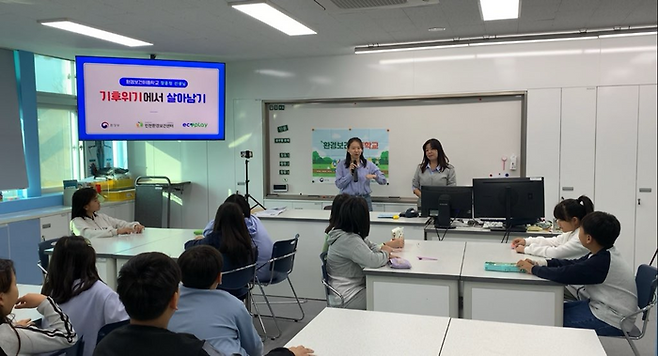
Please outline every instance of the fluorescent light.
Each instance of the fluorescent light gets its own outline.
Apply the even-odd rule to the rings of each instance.
[[[657,33],[656,31],[653,31],[649,32],[643,32],[625,33],[611,34],[603,35],[599,35],[599,38],[603,38],[622,37],[637,36],[652,35],[656,35]]]
[[[533,43],[549,42],[564,41],[569,41],[582,40],[595,39],[597,38],[596,34],[591,36],[570,37],[550,38],[537,39],[515,40],[508,41],[500,40],[493,40],[490,42],[479,42],[469,43],[469,46],[482,46],[497,45],[510,44]]]
[[[482,15],[484,21],[488,21],[510,19],[515,19],[519,17],[520,0],[480,0],[480,7]]]
[[[154,44],[121,35],[102,30],[66,20],[43,20],[45,21],[38,21],[43,25],[60,29],[95,38],[123,45],[130,47],[149,46]]]
[[[238,4],[232,5],[232,7],[270,26],[291,36],[307,35],[316,34],[316,32],[283,13],[277,9],[266,3],[250,3],[246,4]]]
[[[355,47],[355,54],[370,54],[374,53],[395,52],[408,51],[423,50],[443,48],[467,47],[469,44],[457,44],[445,45],[435,44],[433,45],[430,44],[426,45],[415,46],[405,47],[392,47],[388,48],[384,46],[378,47]]]
[[[378,64],[385,65],[401,64],[426,62],[445,61],[462,60],[475,59],[477,55],[455,55],[453,56],[429,57],[412,58],[392,59],[380,60]]]

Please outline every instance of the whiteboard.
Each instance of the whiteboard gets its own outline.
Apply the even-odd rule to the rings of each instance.
[[[513,93],[508,95],[474,96],[455,98],[429,98],[314,101],[288,101],[264,102],[266,153],[266,195],[291,196],[329,196],[337,194],[339,190],[333,183],[322,183],[312,178],[312,129],[355,129],[360,128],[385,129],[389,131],[389,176],[387,185],[378,185],[375,181],[371,182],[372,196],[383,198],[413,198],[411,183],[416,168],[423,159],[423,143],[430,138],[437,138],[442,144],[451,164],[455,167],[458,186],[472,186],[472,178],[508,175],[512,177],[524,176],[525,122],[524,107],[525,94]],[[502,156],[508,157],[517,156],[517,170],[509,171],[509,158],[503,170]],[[287,183],[288,193],[274,191],[273,186]],[[280,153],[289,154],[289,158],[282,158]],[[281,161],[290,163],[286,166],[281,166]]]

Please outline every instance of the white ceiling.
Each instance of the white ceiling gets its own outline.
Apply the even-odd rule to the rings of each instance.
[[[67,58],[77,55],[103,55],[145,57],[154,52],[161,58],[183,58],[228,61],[274,58],[285,58],[352,54],[355,46],[367,44],[474,37],[486,35],[497,35],[610,28],[617,26],[657,25],[657,0],[522,0],[520,19],[483,22],[480,15],[478,0],[440,0],[439,4],[405,7],[380,7],[372,9],[340,10],[335,6],[323,6],[319,4],[334,5],[330,0],[269,0],[274,4],[317,32],[317,35],[290,37],[233,9],[223,0],[0,0],[0,47],[18,49]],[[153,43],[154,46],[131,49],[123,46],[42,26],[36,20],[64,18]],[[429,27],[446,27],[444,32],[428,32]]]

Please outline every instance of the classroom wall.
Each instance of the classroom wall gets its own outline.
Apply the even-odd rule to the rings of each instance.
[[[129,165],[134,174],[163,175],[193,182],[192,188],[183,197],[181,223],[183,227],[198,227],[214,215],[217,206],[231,192],[244,190],[244,162],[238,153],[249,148],[256,154],[250,162],[250,193],[263,201],[263,133],[261,101],[302,99],[405,96],[487,92],[509,90],[528,90],[528,175],[544,175],[553,194],[547,194],[548,213],[558,200],[557,185],[559,166],[559,119],[559,101],[554,100],[562,88],[600,86],[656,84],[656,35],[646,36],[490,46],[377,54],[236,62],[227,64],[227,140],[222,142],[134,142],[129,144]]]

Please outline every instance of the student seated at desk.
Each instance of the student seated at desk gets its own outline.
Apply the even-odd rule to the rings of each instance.
[[[92,188],[81,188],[74,193],[72,197],[72,210],[70,226],[72,232],[76,235],[88,238],[105,237],[113,237],[120,234],[141,233],[145,227],[138,222],[127,222],[123,220],[114,218],[98,212],[101,207],[98,197],[98,193]]]
[[[242,210],[238,204],[228,202],[222,204],[218,209],[215,216],[213,230],[207,237],[197,236],[196,238],[185,243],[186,250],[192,247],[202,245],[209,245],[219,250],[223,257],[224,263],[223,272],[232,270],[252,264],[257,260],[258,251],[251,238],[248,232]],[[246,284],[244,288],[234,290],[227,291],[243,301],[246,298],[248,291]]]
[[[130,324],[116,329],[103,338],[94,351],[94,356],[137,356],[148,355],[171,356],[187,355],[196,356],[213,356],[221,354],[205,341],[200,340],[191,334],[177,333],[167,330],[168,324],[178,305],[179,293],[179,285],[181,278],[180,270],[177,264],[169,257],[159,252],[141,253],[132,258],[121,268],[117,282],[117,290],[120,299],[130,317]]]
[[[583,195],[576,199],[566,199],[558,203],[554,209],[554,216],[560,228],[563,233],[556,237],[546,238],[542,237],[516,238],[512,241],[512,247],[518,252],[542,257],[555,258],[578,258],[586,255],[589,251],[580,242],[579,237],[579,229],[583,218],[588,214],[594,211],[594,206],[592,202],[588,197]]]
[[[169,330],[176,332],[186,332],[194,334],[197,338],[205,340],[211,344],[217,350],[227,355],[262,355],[263,349],[263,344],[253,324],[252,318],[244,304],[226,291],[216,289],[221,282],[223,262],[222,255],[214,248],[210,246],[196,246],[182,253],[177,261],[181,270],[183,286],[180,287],[180,297],[177,310],[171,319],[169,325]],[[271,351],[268,356],[303,355],[309,355],[313,351],[302,346],[290,348],[278,348]]]
[[[614,215],[603,212],[593,212],[583,218],[579,233],[579,240],[591,253],[576,260],[558,259],[537,262],[529,259],[518,261],[517,266],[527,273],[562,284],[582,284],[589,299],[564,302],[563,326],[567,327],[594,329],[599,336],[623,336],[620,326],[621,318],[637,310],[637,294],[633,271],[625,262],[614,244],[620,232],[620,224]],[[628,322],[634,324],[634,319]]]
[[[100,278],[96,266],[96,256],[95,251],[87,239],[80,236],[66,236],[59,239],[54,247],[53,254],[48,267],[48,272],[41,293],[50,296],[70,318],[73,325],[80,336],[84,337],[84,356],[91,356],[95,347],[98,332],[104,325],[129,319],[128,315],[116,292],[106,285]],[[48,321],[43,321],[45,327]]]
[[[29,293],[19,298],[19,293],[16,283],[16,275],[12,260],[0,259],[0,354],[13,355],[26,355],[57,351],[74,345],[78,338],[67,316],[52,299],[41,294]],[[31,320],[22,320],[13,324],[8,317],[15,306],[17,309],[24,308],[37,308],[51,327],[44,329],[29,325]]]
[[[241,208],[248,231],[254,244],[258,250],[257,265],[257,277],[262,281],[270,281],[269,260],[272,254],[273,242],[264,226],[258,217],[251,215],[249,204],[243,195],[237,194],[231,194],[224,202],[229,202],[238,204]],[[203,232],[203,236],[206,237],[212,233],[215,220],[213,219],[208,223]]]
[[[394,256],[390,253],[394,250],[386,245],[376,245],[367,239],[370,229],[369,211],[366,201],[360,197],[350,197],[341,207],[335,227],[329,233],[328,241],[329,246],[327,254],[327,270],[330,285],[334,288],[344,297],[345,303],[344,308],[366,310],[366,297],[364,268],[375,268],[384,266]],[[329,295],[329,302],[331,306],[340,307],[341,301],[337,296]]]
[[[328,244],[329,234],[334,228],[337,222],[340,209],[345,201],[347,201],[351,196],[347,194],[339,194],[334,197],[334,199],[332,203],[329,220],[329,224],[325,230],[325,241],[323,246],[322,253],[326,253],[328,250]],[[404,239],[391,239],[383,244],[392,248],[402,248],[404,245]]]

